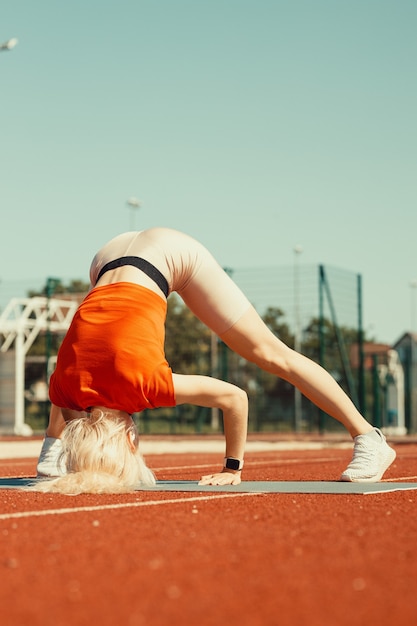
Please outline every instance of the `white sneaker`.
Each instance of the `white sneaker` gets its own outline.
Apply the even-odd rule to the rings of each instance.
[[[354,447],[352,460],[345,471],[342,474],[340,480],[350,482],[378,482],[382,477],[384,473],[394,460],[396,456],[396,452],[387,444],[386,439],[379,429],[373,429],[379,436],[379,442],[374,436],[360,435],[354,438]]]
[[[50,437],[45,437],[41,450],[37,465],[37,477],[58,477],[66,474],[65,462],[62,456],[62,444],[61,439]]]

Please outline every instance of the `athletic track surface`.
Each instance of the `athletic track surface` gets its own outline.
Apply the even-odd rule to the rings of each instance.
[[[417,491],[410,490],[373,494],[339,494],[135,492],[123,495],[82,495],[73,497],[32,493],[14,489],[0,489],[0,625],[5,626],[266,626],[411,626],[417,623]],[[327,443],[323,448],[247,452],[243,480],[336,481],[351,457],[350,447]],[[198,480],[201,475],[216,470],[223,457],[217,452],[144,455],[160,480]],[[394,442],[398,457],[383,480],[417,482],[417,444],[406,439]],[[35,476],[35,457],[0,459],[0,477]]]

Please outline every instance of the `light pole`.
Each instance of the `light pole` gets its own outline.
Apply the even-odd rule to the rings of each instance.
[[[416,303],[417,283],[417,279],[412,279],[409,284],[410,288],[410,332],[412,333],[417,332],[416,325]]]
[[[303,250],[302,245],[297,245],[293,247],[294,257],[294,328],[295,326],[294,335],[294,348],[296,352],[301,352],[301,328],[300,305],[299,265],[299,258]],[[296,387],[294,387],[294,405],[295,427],[296,432],[301,432],[302,416],[302,398],[300,390]]]
[[[130,219],[130,229],[131,231],[135,230],[135,211],[139,209],[141,205],[140,201],[135,197],[130,197],[127,201],[127,205],[129,206],[131,210]]]
[[[12,38],[1,44],[0,45],[0,51],[5,51],[13,49],[17,44],[18,42],[17,38]]]

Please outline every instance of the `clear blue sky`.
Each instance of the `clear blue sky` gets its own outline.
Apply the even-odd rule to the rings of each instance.
[[[417,277],[416,254],[417,224],[417,2],[413,0],[75,0],[16,0],[2,3],[0,15],[0,43],[14,36],[20,41],[12,51],[0,52],[1,125],[0,142],[0,196],[1,218],[0,281],[44,279],[48,276],[86,279],[89,262],[97,247],[113,236],[130,228],[131,213],[125,201],[135,195],[143,203],[135,217],[135,229],[162,224],[183,230],[201,240],[226,267],[239,268],[292,265],[294,245],[302,245],[301,264],[323,263],[362,273],[364,286],[364,326],[380,341],[393,342],[413,325],[412,304],[417,290],[409,286]]]

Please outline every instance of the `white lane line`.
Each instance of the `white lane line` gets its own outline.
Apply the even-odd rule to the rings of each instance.
[[[142,507],[181,503],[217,500],[219,499],[265,495],[259,492],[257,493],[235,493],[214,495],[209,497],[205,496],[151,501],[146,501],[93,506],[67,508],[57,509],[50,509],[38,511],[28,511],[13,513],[0,514],[0,520],[4,520],[46,516],[53,515],[59,515],[86,512],[90,512]]]
[[[321,458],[309,458],[287,459],[273,459],[262,461],[251,460],[245,461],[245,468],[265,465],[263,466],[295,464],[298,463],[302,464],[330,462],[340,462],[341,460],[335,457],[325,457]],[[189,470],[205,468],[211,468],[216,464],[215,462],[210,464],[193,464],[178,466],[174,466],[152,467],[151,469],[156,472],[158,471],[175,470]]]
[[[215,440],[196,439],[175,441],[167,440],[155,441],[151,439],[141,441],[141,451],[144,456],[150,455],[181,454],[224,453],[224,440],[220,438]],[[343,448],[351,446],[351,442],[301,441],[270,441],[248,440],[246,444],[246,450],[256,452],[290,450],[318,450],[328,448]],[[42,439],[28,441],[0,441],[0,459],[12,460],[16,458],[38,458],[41,449]]]
[[[0,455],[0,464],[5,465],[9,465],[17,463],[25,463],[27,464],[36,462],[37,458],[35,458],[28,456],[24,457],[8,458],[2,458]]]

